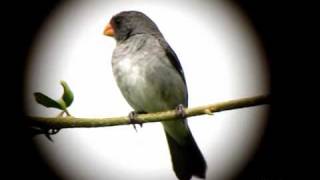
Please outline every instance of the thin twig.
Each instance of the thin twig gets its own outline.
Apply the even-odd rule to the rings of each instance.
[[[99,127],[125,125],[132,124],[127,116],[116,117],[104,118],[79,118],[71,116],[61,117],[37,117],[27,116],[28,125],[33,126],[47,128],[60,128],[58,129],[67,128],[76,128]],[[261,95],[263,96],[258,96],[227,101],[217,103],[209,105],[201,106],[190,108],[185,108],[185,116],[188,117],[211,114],[215,112],[255,106],[269,103],[269,95]],[[170,111],[154,113],[145,114],[137,115],[135,119],[142,123],[157,122],[164,121],[177,120],[177,114],[175,110],[170,110]]]

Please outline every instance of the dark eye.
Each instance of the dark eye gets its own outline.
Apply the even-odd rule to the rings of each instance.
[[[115,24],[118,25],[122,22],[121,21],[119,18],[115,18],[114,21]]]

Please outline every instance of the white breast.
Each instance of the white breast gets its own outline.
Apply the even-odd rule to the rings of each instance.
[[[138,81],[143,81],[143,69],[140,67],[138,67],[138,63],[137,63],[133,60],[129,58],[125,58],[118,62],[115,66],[116,73],[121,74],[118,78],[123,78],[121,79],[125,80],[128,84],[135,85],[142,83]]]

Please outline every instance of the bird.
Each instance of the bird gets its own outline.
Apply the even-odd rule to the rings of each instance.
[[[129,118],[133,120],[136,114],[143,113],[149,113],[177,109],[176,113],[182,115],[177,117],[177,120],[171,121],[161,122],[164,130],[168,145],[174,172],[179,180],[189,180],[194,176],[205,179],[207,167],[205,159],[198,146],[191,132],[184,114],[184,108],[188,107],[188,93],[186,81],[182,67],[176,54],[167,42],[157,26],[147,15],[139,11],[134,11],[123,11],[113,15],[103,30],[103,34],[114,38],[117,43],[112,55],[112,71],[117,84],[122,94],[130,106],[135,110],[129,114]]]

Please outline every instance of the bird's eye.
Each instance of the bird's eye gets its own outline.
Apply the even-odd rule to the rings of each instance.
[[[117,18],[114,20],[115,24],[119,25],[121,21],[121,20]]]

